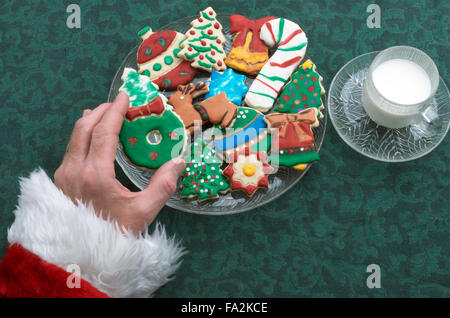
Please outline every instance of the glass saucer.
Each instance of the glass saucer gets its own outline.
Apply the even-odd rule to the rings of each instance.
[[[177,191],[167,202],[167,206],[171,207],[175,209],[191,213],[213,215],[222,215],[238,213],[254,209],[270,202],[276,199],[294,186],[307,172],[312,164],[308,164],[304,171],[299,171],[292,168],[284,167],[279,167],[277,173],[269,175],[269,189],[258,189],[253,196],[249,197],[242,191],[233,191],[221,196],[216,200],[208,200],[200,203],[195,199],[186,199],[180,197],[180,186],[181,179],[179,177]],[[144,170],[138,168],[130,164],[120,146],[118,144],[116,155],[116,161],[130,180],[140,189],[144,189],[147,185],[153,173],[152,171]],[[138,47],[136,45],[127,55],[118,70],[113,80],[110,88],[108,100],[113,101],[122,83],[121,78],[124,67],[130,67],[137,69],[136,59]],[[326,130],[327,114],[326,95],[322,95],[322,101],[325,108],[322,112],[325,116],[319,120],[320,126],[312,129],[315,139],[314,144],[317,152],[319,152],[323,142]],[[171,29],[185,34],[191,26],[190,22],[198,17],[191,16],[173,22],[160,28],[160,30]],[[230,27],[229,22],[229,15],[218,14],[217,18],[223,27],[223,32],[226,38],[225,50],[227,54],[230,52],[233,36],[229,33]],[[210,79],[210,73],[199,71],[196,76],[193,82],[204,81]],[[245,83],[249,87],[253,81],[253,77],[247,77]],[[208,143],[207,132],[204,132],[205,141]],[[168,97],[173,93],[162,91]],[[304,62],[310,57],[305,56],[303,60]],[[320,65],[317,70],[320,72]]]
[[[385,162],[402,162],[419,158],[427,154],[440,144],[446,135],[450,125],[450,98],[448,89],[441,77],[437,92],[426,114],[431,120],[430,124],[424,119],[413,125],[397,129],[392,129],[381,126],[372,121],[365,111],[362,105],[362,95],[364,82],[371,64],[378,52],[370,52],[357,57],[345,64],[335,76],[330,86],[327,105],[331,121],[340,137],[352,148],[363,155],[373,159]]]

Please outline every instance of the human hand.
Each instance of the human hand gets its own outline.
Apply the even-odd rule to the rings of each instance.
[[[115,177],[114,165],[117,143],[123,120],[129,105],[128,95],[121,91],[113,103],[102,104],[93,110],[85,110],[82,117],[76,122],[62,163],[55,173],[54,177],[56,186],[74,201],[80,200],[84,203],[92,202],[95,211],[105,219],[109,216],[123,226],[136,234],[144,230],[154,219],[165,204],[175,191],[177,179],[185,167],[185,161],[181,158],[176,158],[168,162],[158,169],[152,177],[146,189],[139,192],[132,192],[122,185]]]

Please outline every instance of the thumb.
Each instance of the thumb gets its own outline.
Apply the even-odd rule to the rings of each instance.
[[[143,201],[148,203],[148,211],[152,214],[156,215],[170,198],[176,190],[178,178],[185,168],[186,163],[180,156],[167,162],[157,170],[153,176],[152,176],[148,185],[141,193]]]

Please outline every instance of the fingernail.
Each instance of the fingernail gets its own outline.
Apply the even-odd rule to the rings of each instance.
[[[186,164],[185,160],[183,158],[179,157],[172,159],[173,164],[175,165],[175,169],[176,169],[178,175],[182,173],[185,168]]]
[[[121,90],[117,96],[116,96],[115,100],[123,99],[124,98],[128,99],[129,98],[127,93],[126,93],[122,91]]]
[[[86,109],[84,110],[83,111],[82,117],[83,115],[83,117],[89,114],[92,110],[90,109]]]

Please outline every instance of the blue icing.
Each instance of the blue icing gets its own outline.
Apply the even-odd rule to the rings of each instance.
[[[254,119],[254,121],[245,128],[237,131],[227,136],[224,135],[219,137],[216,136],[214,140],[214,146],[217,151],[226,151],[237,147],[257,137],[261,132],[261,130],[264,130],[268,127],[264,121],[264,115],[260,115]]]
[[[222,73],[212,71],[211,75],[211,79],[207,82],[210,82],[209,91],[205,96],[205,100],[206,99],[219,94],[222,92],[225,92],[228,99],[237,105],[241,105],[242,99],[247,92],[249,88],[244,84],[246,76],[239,74],[235,72],[230,68]]]

